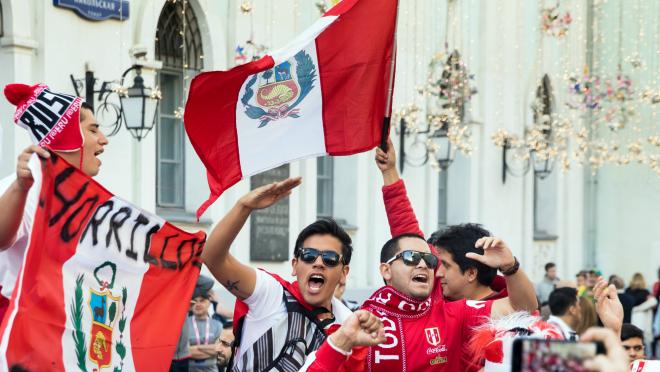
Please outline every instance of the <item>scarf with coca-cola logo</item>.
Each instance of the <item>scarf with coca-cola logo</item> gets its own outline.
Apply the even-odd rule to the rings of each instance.
[[[364,303],[363,308],[379,316],[384,326],[386,341],[379,345],[369,348],[367,366],[367,371],[418,371],[431,369],[451,371],[463,369],[464,365],[461,361],[463,357],[463,322],[462,313],[448,308],[442,299],[434,300],[432,296],[424,300],[418,300],[405,296],[392,287],[387,286],[378,290]]]

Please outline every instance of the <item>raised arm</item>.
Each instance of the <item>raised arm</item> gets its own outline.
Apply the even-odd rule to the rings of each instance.
[[[388,139],[387,146],[387,153],[377,148],[375,157],[376,163],[383,176],[384,185],[382,189],[385,207],[392,236],[396,236],[406,233],[413,233],[423,237],[424,235],[420,228],[413,209],[408,198],[404,183],[400,178],[396,166],[396,154],[391,139]]]
[[[491,316],[500,317],[516,311],[527,311],[532,312],[538,309],[538,304],[533,285],[523,270],[519,268],[516,272],[505,276],[507,291],[510,297],[494,301],[491,311]],[[485,249],[483,255],[471,252],[466,254],[467,258],[473,259],[493,268],[497,268],[504,273],[510,272],[517,263],[511,251],[504,241],[494,237],[485,237],[478,240],[474,246]]]
[[[254,291],[256,279],[255,269],[240,262],[229,253],[231,245],[242,228],[253,210],[266,208],[291,194],[293,188],[297,187],[301,182],[301,178],[297,177],[263,186],[253,190],[242,197],[222,220],[215,226],[206,243],[202,255],[202,259],[216,279],[229,291],[238,298],[242,300],[250,296]]]
[[[32,174],[28,165],[31,155],[35,153],[44,158],[51,157],[48,151],[36,145],[31,145],[25,149],[18,157],[16,172],[17,177],[14,181],[0,198],[0,231],[0,251],[7,249],[13,242],[21,223],[28,193],[34,182]]]

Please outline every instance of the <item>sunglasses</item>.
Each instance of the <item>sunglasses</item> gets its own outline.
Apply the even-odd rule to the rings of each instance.
[[[321,251],[317,249],[313,248],[302,248],[298,253],[297,257],[304,262],[309,263],[314,263],[319,256],[322,256],[322,261],[326,267],[334,267],[341,263],[342,263],[342,256],[337,253],[333,251]]]
[[[429,268],[434,269],[438,266],[438,258],[431,253],[427,253],[410,250],[406,250],[399,253],[385,262],[390,265],[392,262],[400,258],[402,259],[403,263],[409,266],[417,266],[420,262],[423,259],[426,264]]]

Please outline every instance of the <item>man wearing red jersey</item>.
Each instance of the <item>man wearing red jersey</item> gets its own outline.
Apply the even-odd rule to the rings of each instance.
[[[515,310],[535,310],[537,305],[532,284],[522,270],[516,270],[517,263],[506,244],[497,238],[489,237],[481,239],[476,244],[484,249],[484,255],[477,258],[480,262],[510,273],[506,280],[509,293],[516,294],[507,299],[483,301],[461,300],[447,303],[440,296],[430,296],[434,285],[434,270],[439,263],[422,237],[410,233],[390,239],[381,249],[380,272],[387,285],[378,290],[361,307],[379,316],[383,324],[386,341],[376,346],[356,347],[351,335],[355,331],[343,326],[319,349],[315,362],[308,371],[361,371],[365,370],[416,371],[432,368],[443,369],[447,371],[466,370],[479,370],[481,366],[473,365],[465,350],[472,328],[480,324],[489,316],[501,316]]]
[[[434,232],[428,240],[432,250],[437,253],[440,263],[436,275],[434,294],[443,296],[448,302],[461,299],[478,300],[494,300],[508,297],[504,278],[497,274],[497,268],[489,267],[476,260],[468,258],[467,253],[483,254],[483,250],[475,246],[475,242],[483,237],[490,236],[490,232],[477,224],[462,224],[448,227],[442,230]],[[406,191],[404,182],[400,178],[396,168],[396,153],[389,139],[387,153],[378,148],[376,152],[376,163],[383,176],[384,184],[382,189],[385,206],[392,236],[396,236],[406,233],[412,233],[424,236],[420,228]]]
[[[432,296],[435,280],[434,270],[439,266],[439,260],[422,236],[412,210],[405,216],[400,209],[386,206],[390,222],[396,213],[409,226],[398,226],[404,233],[397,235],[386,243],[381,250],[380,273],[387,285],[376,291],[361,307],[380,317],[386,337],[385,343],[359,348],[353,336],[357,331],[345,324],[323,344],[317,353],[317,359],[308,371],[361,371],[365,370],[414,371],[437,369],[449,371],[464,370],[479,370],[482,366],[474,364],[465,350],[474,327],[479,325],[490,316],[498,317],[519,310],[534,311],[538,307],[533,285],[522,271],[507,245],[499,239],[487,236],[481,238],[476,241],[475,247],[481,249],[483,254],[473,252],[465,253],[466,257],[501,271],[505,277],[509,298],[484,301],[462,300],[446,302],[439,291]]]

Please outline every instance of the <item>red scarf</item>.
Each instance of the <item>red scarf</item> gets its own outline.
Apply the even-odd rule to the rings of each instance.
[[[364,303],[363,308],[379,316],[383,323],[386,335],[386,342],[368,349],[367,371],[409,371],[438,370],[450,371],[467,370],[464,356],[463,334],[464,318],[456,306],[448,307],[442,299],[434,299],[433,295],[422,301],[407,297],[388,285],[378,290]]]

